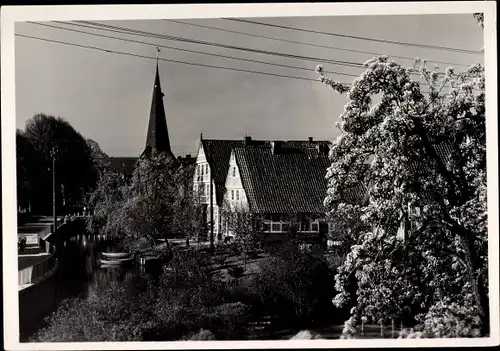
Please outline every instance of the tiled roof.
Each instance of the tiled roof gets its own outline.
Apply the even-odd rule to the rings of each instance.
[[[221,205],[225,190],[225,184],[226,176],[228,171],[231,152],[233,146],[243,145],[243,140],[224,140],[202,139],[202,144],[207,161],[209,164],[213,180],[215,184],[216,198],[217,205]]]
[[[267,141],[258,146],[243,146],[233,147],[251,211],[257,213],[325,213],[326,209],[323,205],[327,184],[325,177],[327,168],[331,163],[328,157],[327,141],[280,141],[275,143]],[[319,145],[323,145],[320,150]]]
[[[217,204],[221,207],[225,189],[225,185],[232,148],[243,146],[245,142],[243,139],[239,140],[209,139],[202,139],[203,148],[212,173],[212,177],[215,183],[216,199]],[[262,145],[266,142],[253,140],[250,142],[255,146]]]

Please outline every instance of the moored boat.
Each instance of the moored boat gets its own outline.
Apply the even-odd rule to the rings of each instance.
[[[100,268],[106,269],[107,268],[117,268],[120,266],[117,264],[105,264],[101,263]]]
[[[127,263],[132,261],[134,259],[131,257],[129,257],[127,258],[106,259],[102,259],[101,257],[100,261],[101,265],[117,265]]]
[[[106,258],[107,259],[115,259],[130,258],[132,255],[132,253],[124,252],[119,252],[115,253],[109,252],[102,252],[102,256]]]

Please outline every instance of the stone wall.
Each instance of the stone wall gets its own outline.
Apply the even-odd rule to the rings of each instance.
[[[52,275],[37,283],[19,291],[19,326],[21,341],[26,341],[22,339],[36,330],[38,325],[52,308],[56,302],[57,298],[57,274],[52,274]]]

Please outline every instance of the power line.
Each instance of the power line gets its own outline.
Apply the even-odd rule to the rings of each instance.
[[[271,73],[252,70],[240,69],[233,68],[229,67],[219,66],[204,64],[194,63],[177,60],[168,59],[162,58],[158,58],[159,61],[162,61],[202,67],[222,69],[246,73],[250,73],[270,76],[300,80],[306,81],[319,82],[319,80],[303,77],[291,76]],[[99,47],[73,43],[50,39],[31,36],[15,33],[16,36],[38,40],[72,46],[76,47],[89,49],[96,50],[108,53],[130,56],[134,57],[147,59],[156,60],[156,57],[147,56],[133,53],[120,51],[101,48]],[[350,83],[341,83],[343,84],[350,85]]]
[[[313,47],[329,49],[350,52],[373,55],[379,56],[384,54],[375,52],[359,50],[343,48],[335,46],[316,44],[293,40],[272,37],[250,33],[226,29],[213,26],[202,25],[178,20],[164,19],[164,21],[174,23],[188,25],[208,29],[242,35],[266,39],[270,40],[303,45]],[[458,66],[469,67],[469,65],[450,62],[439,61],[435,60],[429,60],[429,62],[440,64]],[[404,56],[390,55],[390,57],[406,60],[414,61],[415,58]]]
[[[156,33],[138,30],[130,28],[107,25],[99,23],[87,21],[77,21],[80,23],[89,24],[98,27],[104,28],[107,30],[118,31],[123,34],[136,35],[184,42],[195,44],[206,45],[255,53],[269,55],[315,62],[316,64],[322,62],[351,67],[364,68],[363,63],[337,60],[321,57],[315,57],[295,55],[279,52],[263,50],[231,45],[217,43],[213,42],[191,39],[178,37]],[[78,25],[74,23],[68,23],[72,25]]]
[[[192,50],[175,47],[142,41],[111,36],[83,31],[74,29],[41,23],[28,21],[27,23],[48,27],[56,29],[64,30],[100,37],[112,39],[146,45],[151,46],[158,47],[204,55],[208,55],[218,57],[235,60],[247,62],[256,63],[279,67],[303,70],[304,71],[315,72],[315,70],[313,69],[290,65],[280,64],[268,62],[237,57]],[[359,77],[359,75],[347,73],[328,70],[324,70],[324,72],[330,74],[347,76],[352,77]],[[420,82],[420,84],[428,86],[428,83],[424,82]]]
[[[324,35],[340,37],[361,40],[392,44],[399,45],[432,49],[464,53],[469,54],[482,54],[482,51],[457,48],[440,46],[425,44],[419,44],[397,41],[384,39],[363,37],[343,34],[330,32],[326,32],[283,25],[279,25],[255,21],[247,20],[236,18],[223,18],[226,20],[245,23],[254,24],[258,25],[271,27],[291,30]]]
[[[303,77],[291,76],[271,73],[244,69],[239,69],[228,67],[194,63],[182,61],[142,55],[128,52],[106,49],[94,46],[73,43],[51,39],[37,37],[16,33],[15,36],[65,45],[99,51],[114,54],[129,56],[139,58],[182,64],[193,66],[221,69],[239,72],[263,75],[275,77],[292,79],[320,83],[320,80]],[[352,83],[340,82],[348,86],[352,85]],[[422,93],[430,93],[427,91],[422,91]]]
[[[151,37],[155,38],[178,41],[224,48],[262,54],[270,55],[319,63],[325,63],[357,68],[365,68],[364,64],[359,62],[333,60],[333,59],[317,57],[294,55],[284,53],[243,47],[216,43],[191,39],[175,37],[167,35],[139,30],[131,28],[109,25],[88,21],[78,21],[78,24],[69,22],[68,24],[76,26],[83,26],[87,28],[117,32],[123,34]],[[421,75],[417,72],[412,72],[413,75]],[[438,75],[442,76],[445,74],[439,71]],[[55,21],[59,23],[67,23],[65,22],[61,22]]]
[[[48,27],[56,29],[69,31],[99,37],[134,43],[157,47],[165,48],[169,49],[198,54],[218,57],[235,60],[247,62],[256,63],[280,67],[296,69],[312,72],[316,70],[303,67],[282,64],[272,63],[268,62],[237,57],[211,53],[174,47],[171,46],[136,40],[105,35],[106,34],[101,34],[88,32],[75,29],[67,28],[38,22],[34,22],[28,21],[27,23]],[[325,70],[325,73],[348,76],[353,77],[358,77],[359,75],[340,72]]]

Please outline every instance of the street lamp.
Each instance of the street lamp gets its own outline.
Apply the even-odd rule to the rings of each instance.
[[[57,225],[56,204],[56,188],[55,167],[55,158],[57,151],[56,147],[52,147],[50,154],[52,158],[52,184],[53,190],[52,188],[53,198],[53,233],[55,233],[57,229]]]

